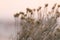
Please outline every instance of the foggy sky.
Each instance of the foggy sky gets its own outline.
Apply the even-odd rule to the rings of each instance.
[[[25,11],[27,7],[32,8],[38,8],[40,6],[44,6],[45,3],[48,3],[50,8],[54,3],[59,3],[60,1],[58,0],[0,0],[0,20],[4,20],[2,21],[7,20],[14,20],[14,19],[13,15],[18,12],[21,11]]]

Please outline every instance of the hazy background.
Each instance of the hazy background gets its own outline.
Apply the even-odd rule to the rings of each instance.
[[[25,11],[26,7],[32,8],[36,8],[40,6],[40,5],[44,6],[45,3],[48,3],[49,5],[49,7],[53,5],[55,3],[59,3],[60,1],[60,0],[0,0],[0,20],[10,19],[13,20],[13,14],[20,11]]]
[[[13,32],[15,31],[14,24],[14,19],[13,15],[16,13],[20,11],[24,11],[24,13],[27,7],[32,8],[39,8],[37,7],[42,6],[43,7],[45,3],[48,3],[49,4],[49,8],[50,8],[52,7],[54,3],[56,3],[60,4],[60,0],[0,0],[0,40],[8,40],[11,35],[11,34],[15,34]],[[49,10],[50,10],[51,9],[49,9]]]

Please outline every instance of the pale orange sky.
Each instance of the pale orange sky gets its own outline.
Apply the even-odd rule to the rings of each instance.
[[[35,8],[39,7],[41,4],[42,6],[46,3],[49,3],[50,6],[57,2],[58,4],[60,1],[58,0],[0,0],[0,20],[3,19],[13,19],[13,14],[20,11],[25,11],[26,7]]]

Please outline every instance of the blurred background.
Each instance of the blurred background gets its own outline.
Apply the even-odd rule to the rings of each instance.
[[[40,6],[44,7],[44,4],[47,3],[49,4],[49,8],[48,6],[49,12],[51,8],[55,3],[60,4],[60,0],[0,0],[0,40],[11,40],[9,39],[11,35],[16,35],[14,33],[15,29],[14,24],[14,19],[13,15],[18,12],[22,11],[25,12],[27,7],[32,8],[38,8]]]

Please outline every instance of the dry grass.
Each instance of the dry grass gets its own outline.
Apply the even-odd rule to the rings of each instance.
[[[59,14],[57,13],[56,12],[57,15],[56,16],[52,16],[50,19],[48,19],[43,25],[43,21],[46,21],[42,18],[41,20],[35,20],[34,18],[28,17],[26,19],[26,16],[28,15],[24,14],[27,15],[21,18],[22,19],[23,19],[20,24],[22,27],[23,31],[22,35],[20,35],[18,40],[60,40],[60,29],[56,29],[57,25],[58,27],[56,19],[59,18],[57,16]],[[32,12],[32,10],[28,9],[27,10],[27,11]],[[51,9],[54,9],[56,5],[56,3],[53,8]],[[49,4],[44,5],[47,7],[48,5]],[[42,12],[43,12],[43,11],[42,10]],[[52,12],[51,11],[51,13],[52,13]],[[37,14],[38,14],[38,13],[37,12]],[[48,15],[48,17],[49,17],[49,16]],[[19,34],[18,33],[18,35],[19,35]]]

